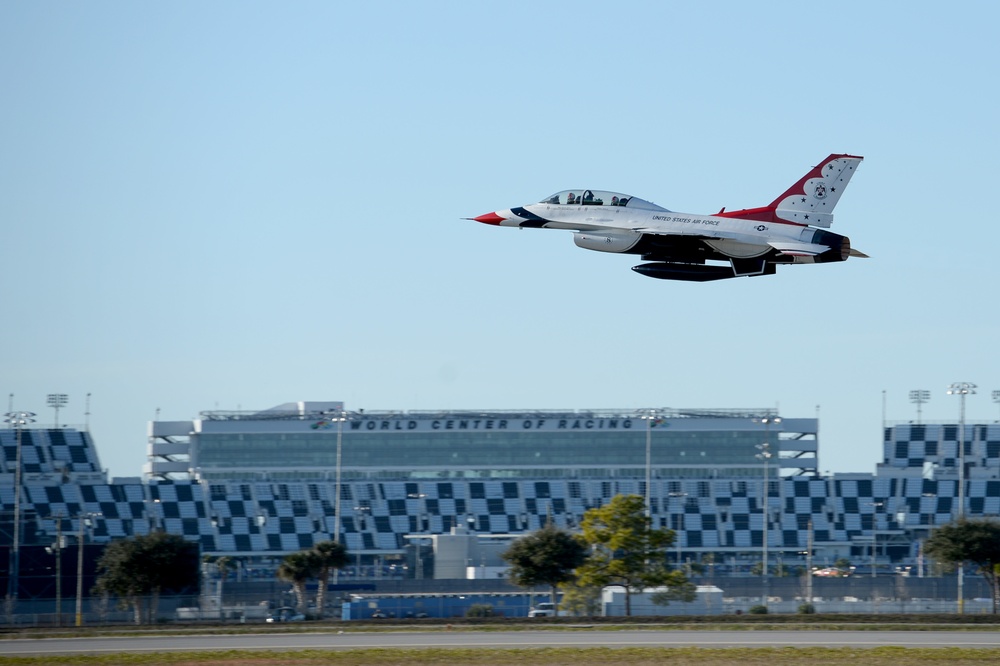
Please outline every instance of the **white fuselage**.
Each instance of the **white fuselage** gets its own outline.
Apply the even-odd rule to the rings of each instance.
[[[815,251],[792,253],[796,245],[812,246],[816,229],[792,223],[776,223],[717,216],[680,213],[662,209],[635,208],[585,205],[570,205],[537,203],[497,212],[503,219],[498,226],[547,228],[577,231],[577,245],[592,250],[617,253],[626,253],[633,249],[645,233],[660,236],[685,236],[701,239],[705,244],[727,257],[746,258],[764,255],[777,247],[787,247],[786,254],[792,257],[791,263],[812,263]],[[546,221],[541,224],[532,221],[534,216],[522,217],[519,211],[526,211]]]

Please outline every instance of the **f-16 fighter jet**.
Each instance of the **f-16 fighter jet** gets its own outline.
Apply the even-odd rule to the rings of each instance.
[[[714,215],[699,215],[674,212],[634,196],[601,190],[581,189],[561,191],[533,204],[487,213],[471,219],[482,223],[511,227],[573,230],[575,244],[581,248],[604,252],[640,255],[644,262],[631,269],[645,276],[661,279],[704,282],[739,277],[774,275],[778,264],[827,263],[868,256],[852,248],[848,238],[825,230],[833,223],[833,210],[863,157],[833,153],[767,206],[726,212],[725,207]]]

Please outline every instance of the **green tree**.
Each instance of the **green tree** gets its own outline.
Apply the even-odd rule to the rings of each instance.
[[[332,572],[343,568],[349,563],[350,559],[345,546],[341,543],[330,540],[326,540],[315,544],[313,550],[316,554],[318,566],[316,577],[319,583],[316,601],[318,615],[321,619],[325,613],[326,594],[329,581]]]
[[[587,546],[580,540],[567,532],[556,527],[549,523],[543,528],[516,540],[500,557],[510,565],[509,578],[514,584],[524,587],[533,587],[537,585],[546,585],[550,587],[550,598],[554,606],[557,602],[556,595],[558,585],[571,581],[575,576],[574,571],[587,560]]]
[[[689,580],[679,571],[673,571],[668,574],[670,578],[666,583],[666,589],[656,592],[651,595],[651,600],[654,604],[661,605],[669,605],[670,601],[687,602],[691,602],[696,600],[697,596],[697,586]]]
[[[299,613],[305,614],[307,607],[306,585],[309,580],[318,578],[322,565],[319,554],[314,550],[302,550],[288,554],[284,557],[276,572],[279,578],[291,583],[296,597],[297,607]]]
[[[181,593],[197,588],[199,580],[198,571],[198,544],[186,541],[180,536],[159,532],[114,541],[105,550],[98,563],[98,577],[95,589],[98,593],[116,595],[122,605],[133,608],[136,625],[150,620],[155,614],[160,594],[166,592]]]
[[[228,580],[229,573],[237,570],[238,566],[236,559],[229,556],[222,556],[215,559],[214,563],[223,582]]]
[[[664,555],[675,539],[674,531],[667,529],[654,529],[646,513],[644,499],[637,495],[617,495],[604,507],[587,510],[581,523],[584,541],[592,546],[593,551],[587,562],[576,570],[581,584],[599,586],[620,585],[625,589],[626,615],[631,616],[631,594],[645,588],[665,586],[681,590],[689,583],[682,572],[669,570]],[[667,600],[661,597],[659,603]]]
[[[576,616],[596,616],[600,613],[601,588],[594,585],[582,585],[578,580],[574,579],[559,586],[563,593],[562,602],[558,608]]]
[[[937,528],[924,545],[924,552],[943,563],[960,565],[966,562],[972,563],[990,586],[992,593],[992,613],[996,614],[1000,605],[1000,521],[993,519],[971,519],[963,518]]]

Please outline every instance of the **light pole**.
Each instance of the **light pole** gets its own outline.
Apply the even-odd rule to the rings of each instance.
[[[343,409],[337,411],[337,415],[334,419],[337,423],[336,457],[335,468],[335,500],[334,543],[340,543],[341,518],[342,448],[343,424],[346,419]]]
[[[412,542],[415,547],[415,567],[414,578],[420,580],[424,580],[424,569],[422,553],[422,548],[425,541],[423,538],[415,538]],[[423,509],[418,515],[416,525],[418,534],[423,535],[429,530],[430,516],[425,512],[426,504]],[[424,493],[409,494],[408,497],[422,498],[426,496]],[[521,514],[520,521],[522,528],[526,520],[526,514]]]
[[[36,414],[29,412],[12,412],[6,414],[5,422],[16,429],[16,441],[14,495],[14,517],[13,540],[9,560],[8,599],[12,604],[17,600],[19,588],[19,569],[21,513],[22,475],[22,432],[24,427],[35,420],[31,418]]]
[[[917,406],[917,418],[916,423],[921,424],[922,405],[926,403],[930,400],[931,394],[930,390],[911,390],[909,393],[909,399],[911,403],[915,403]]]
[[[871,578],[876,578],[877,548],[878,513],[879,508],[883,506],[883,502],[874,502],[870,503],[873,508],[872,525],[872,538],[871,561]]]
[[[772,423],[781,423],[781,417],[774,416],[760,418],[759,422],[765,424],[765,441],[756,447],[761,451],[755,456],[764,462],[764,471],[762,493],[762,508],[763,518],[762,541],[762,574],[763,588],[762,605],[767,609],[769,593],[769,573],[768,569],[769,557],[768,547],[769,531],[769,461],[772,455],[770,441],[770,427]]]
[[[62,525],[62,515],[60,514],[57,518],[56,564],[56,568],[57,626],[61,628],[62,622],[62,557],[61,553],[63,544]]]
[[[155,498],[150,501],[147,506],[149,527],[150,534],[156,532],[160,528],[161,498]],[[148,486],[151,488],[154,486]]]
[[[651,518],[652,514],[651,499],[651,431],[655,423],[657,410],[653,409],[645,410],[645,413],[640,417],[646,422],[645,460],[645,509],[647,518]]]
[[[79,523],[78,542],[77,581],[75,615],[75,626],[79,627],[83,625],[83,615],[82,611],[83,597],[83,577],[84,555],[85,528],[91,527],[93,523],[92,518],[100,513],[83,513],[78,516]]]
[[[964,519],[965,510],[965,400],[967,395],[975,393],[976,385],[968,382],[957,382],[951,384],[947,392],[950,395],[958,395],[960,399],[960,413],[958,443],[958,520]],[[957,606],[958,614],[964,614],[964,565],[960,562],[958,567],[957,586]]]
[[[678,517],[676,521],[674,530],[675,534],[677,567],[679,571],[682,564],[682,547],[681,536],[684,526],[684,508],[683,503],[687,493],[680,491],[668,492],[668,499],[675,499],[678,512]],[[671,516],[670,508],[668,505],[668,520]]]
[[[55,410],[55,428],[59,428],[59,410],[67,404],[68,400],[67,394],[47,394],[47,405]]]
[[[56,522],[57,536],[55,543],[46,549],[51,554],[55,557],[56,573],[56,621],[57,627],[61,627],[62,623],[62,557],[61,553],[63,544],[62,525],[62,514],[57,514],[54,518]]]
[[[813,556],[814,525],[811,517],[808,522],[806,561],[807,589],[807,603],[811,605],[814,599],[813,590],[813,572],[812,568]]]

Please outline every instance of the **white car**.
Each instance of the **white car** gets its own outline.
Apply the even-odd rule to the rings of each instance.
[[[530,610],[528,614],[528,618],[545,617],[555,617],[557,614],[557,610],[555,604],[548,602],[542,602]]]

